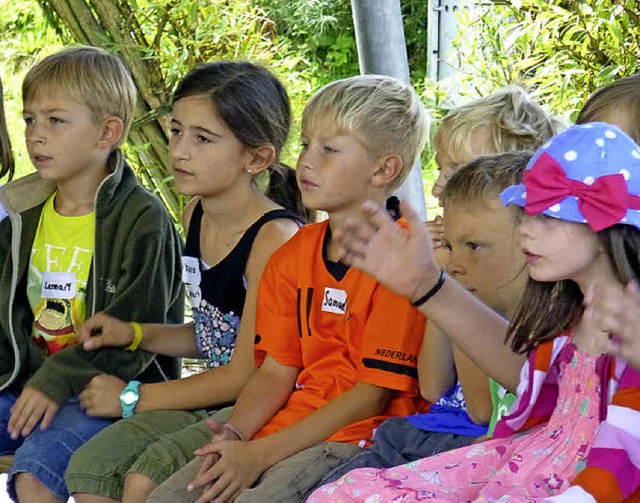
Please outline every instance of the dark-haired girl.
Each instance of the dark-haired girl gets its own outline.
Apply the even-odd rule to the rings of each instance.
[[[194,457],[193,452],[212,437],[206,422],[211,409],[233,402],[255,369],[253,350],[257,286],[269,256],[299,229],[302,209],[293,171],[278,161],[290,128],[291,108],[285,88],[268,70],[248,62],[217,62],[196,67],[180,82],[174,94],[169,151],[177,189],[181,194],[195,197],[184,218],[187,237],[182,269],[195,322],[179,326],[126,323],[101,313],[86,321],[78,336],[88,351],[104,346],[115,346],[167,355],[206,359],[209,370],[183,379],[154,384],[127,383],[113,376],[97,375],[79,396],[89,415],[129,417],[111,426],[74,456],[67,472],[67,486],[78,502],[103,501],[144,501],[153,488]],[[259,189],[256,178],[269,172],[269,188],[266,195]],[[221,422],[227,417],[224,411],[216,416]]]

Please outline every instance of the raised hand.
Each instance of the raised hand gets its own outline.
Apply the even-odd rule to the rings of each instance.
[[[47,429],[59,409],[59,405],[42,392],[34,388],[29,387],[25,387],[20,396],[11,409],[11,415],[8,425],[8,430],[11,438],[15,440],[20,436],[26,437],[30,434],[39,422],[41,431]]]
[[[104,347],[127,347],[134,341],[134,330],[132,324],[120,320],[104,313],[97,313],[84,322],[76,333],[78,341],[86,351],[95,350]]]
[[[81,405],[89,416],[98,417],[120,417],[122,414],[122,407],[119,396],[126,386],[126,382],[114,376],[105,374],[101,374],[92,378],[92,379],[82,391],[79,396]]]
[[[342,260],[360,269],[399,295],[411,300],[417,299],[435,284],[439,276],[440,271],[435,261],[431,237],[424,224],[405,200],[400,203],[401,212],[407,222],[406,230],[391,219],[382,207],[371,201],[366,201],[362,206],[364,219],[347,219],[335,233],[336,240],[341,246]]]
[[[432,240],[433,248],[436,249],[443,247],[444,231],[444,219],[440,216],[436,216],[433,221],[429,221],[424,224],[428,231],[431,236]]]

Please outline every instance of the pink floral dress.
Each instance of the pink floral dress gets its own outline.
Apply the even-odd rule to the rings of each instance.
[[[352,471],[334,483],[319,488],[308,498],[309,503],[340,502],[404,502],[428,500],[455,502],[465,501],[512,502],[536,502],[566,490],[572,479],[586,466],[586,458],[593,443],[600,420],[600,379],[596,371],[596,358],[577,351],[573,344],[567,344],[561,352],[569,352],[560,364],[558,402],[549,422],[520,435],[492,440],[458,449],[389,469],[359,469]]]

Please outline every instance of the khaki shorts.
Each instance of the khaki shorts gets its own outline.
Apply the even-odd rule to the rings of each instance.
[[[138,473],[144,475],[159,485],[194,458],[193,451],[211,441],[211,434],[205,422],[210,416],[223,423],[231,413],[232,406],[211,414],[205,410],[193,411],[158,411],[144,412],[119,421],[103,430],[80,448],[71,459],[65,478],[70,493],[90,494],[117,500],[122,500],[124,480],[129,473]]]
[[[319,483],[325,474],[340,464],[357,454],[361,449],[355,445],[335,442],[319,443],[278,463],[263,473],[254,486],[242,492],[240,496],[235,499],[235,503],[285,502],[290,503],[303,502],[306,494]],[[194,502],[202,495],[202,491],[187,492],[186,487],[196,476],[202,460],[198,458],[190,462],[152,492],[146,503],[172,503],[179,502],[183,503]]]

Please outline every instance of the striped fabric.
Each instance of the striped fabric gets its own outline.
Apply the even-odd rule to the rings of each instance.
[[[611,502],[638,501],[635,491],[640,489],[640,372],[627,365],[624,360],[603,355],[598,360],[597,370],[602,378],[601,424],[588,457],[586,468],[573,480],[574,488],[549,500],[554,502],[583,501]],[[516,400],[509,415],[504,417],[496,426],[494,438],[506,437],[548,421],[555,407],[558,396],[557,379],[561,361],[558,356],[565,345],[570,342],[570,333],[541,344],[532,352],[522,369]]]

